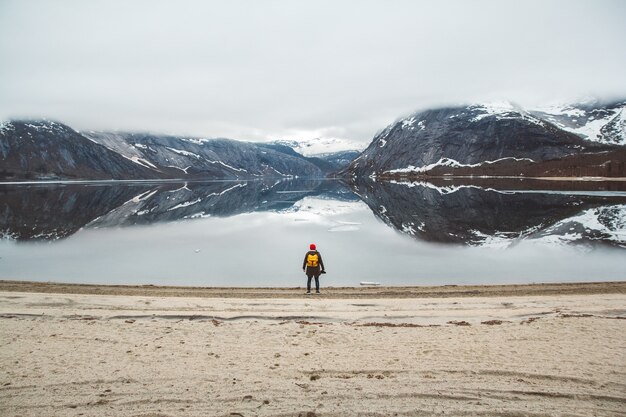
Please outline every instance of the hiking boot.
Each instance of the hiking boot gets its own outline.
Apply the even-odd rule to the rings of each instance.
[[[317,292],[316,290],[316,294],[320,294],[320,293],[319,289]]]
[[[304,294],[309,295],[311,295],[311,293],[312,292],[308,291]]]

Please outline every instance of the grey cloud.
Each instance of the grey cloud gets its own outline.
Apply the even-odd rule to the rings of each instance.
[[[328,134],[368,142],[376,131],[403,114],[433,105],[504,98],[527,104],[586,95],[626,95],[626,54],[622,53],[626,30],[626,4],[622,1],[435,1],[244,1],[234,2],[190,1],[20,1],[0,0],[0,117],[43,116],[59,119],[77,128],[141,130],[258,140],[301,132]]]

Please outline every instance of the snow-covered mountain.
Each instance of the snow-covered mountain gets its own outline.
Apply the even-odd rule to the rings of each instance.
[[[274,143],[291,147],[292,149],[301,154],[307,156],[325,157],[334,154],[348,151],[352,152],[353,151],[361,152],[366,147],[366,143],[358,142],[350,140],[338,138],[314,138],[316,139],[300,140],[277,140],[272,143]]]
[[[83,132],[84,136],[93,141],[119,153],[133,162],[159,170],[176,170],[176,178],[200,177],[205,178],[229,178],[288,177],[293,176],[316,177],[324,176],[322,169],[295,152],[287,152],[283,149],[266,147],[261,144],[224,139],[209,139],[135,133]]]
[[[343,173],[352,177],[377,176],[402,172],[411,172],[417,175],[424,174],[436,167],[462,168],[488,166],[495,163],[503,164],[524,161],[532,163],[558,159],[583,153],[599,153],[624,148],[619,145],[626,129],[623,122],[624,112],[624,101],[620,104],[600,105],[586,111],[585,119],[568,119],[568,111],[550,113],[526,110],[512,103],[495,103],[433,109],[415,113],[391,124],[376,135],[370,145],[351,164]],[[555,124],[556,120],[561,124],[577,122],[582,127],[599,126],[601,114],[603,123],[598,137],[593,140],[579,132],[575,133]],[[473,174],[482,175],[479,168]]]
[[[336,168],[318,160],[312,161],[287,147],[271,147],[261,144],[223,139],[208,139],[146,134],[111,132],[79,132],[61,123],[43,120],[3,122],[0,126],[0,178],[11,179],[170,179],[216,178],[225,179],[247,179],[265,177],[285,178],[290,177],[323,177]]]
[[[280,142],[261,143],[257,145],[276,150],[288,155],[294,155],[305,159],[322,170],[325,173],[334,173],[346,168],[360,153],[359,151],[341,151],[329,153],[310,156],[303,156],[290,146],[284,143],[279,141]]]
[[[587,140],[608,144],[626,145],[626,100],[604,103],[593,99],[581,103],[565,104],[555,104],[531,110],[530,113],[553,124],[562,129],[575,134]]]
[[[63,124],[50,121],[34,120],[36,121],[19,121],[5,122],[0,125],[0,178],[9,179],[54,179],[59,178],[116,179],[131,178],[154,179],[160,177],[160,173],[144,164],[132,161],[118,152],[92,142],[73,129]]]

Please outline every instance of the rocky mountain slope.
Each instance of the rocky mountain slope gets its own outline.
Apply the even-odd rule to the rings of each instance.
[[[259,144],[225,139],[205,139],[160,135],[130,133],[84,132],[85,137],[125,156],[138,164],[164,172],[169,172],[168,177],[183,178],[210,178],[237,179],[267,177],[288,177],[292,176],[315,177],[324,176],[324,171],[304,157],[288,149],[276,149]]]
[[[4,122],[0,127],[0,179],[30,179],[75,178],[104,179],[141,178],[150,179],[159,178],[159,172],[147,166],[135,163],[116,152],[90,141],[73,129],[59,123],[43,121]]]
[[[391,170],[379,175],[380,179],[396,179],[400,180],[422,175],[426,177],[457,176],[477,176],[510,177],[520,176],[535,177],[613,177],[622,178],[626,177],[626,146],[619,149],[600,152],[585,152],[565,156],[561,158],[542,161],[536,161],[529,158],[504,158],[494,161],[487,161],[483,163],[469,164],[462,164],[447,158],[442,159],[436,163],[419,168],[414,168]]]
[[[495,163],[502,165],[522,161],[533,163],[559,159],[573,155],[601,153],[623,149],[622,143],[626,143],[626,128],[624,120],[626,101],[602,106],[598,105],[586,111],[584,116],[576,116],[584,110],[558,109],[539,111],[528,111],[509,103],[486,104],[428,110],[416,113],[392,124],[376,135],[368,147],[342,174],[357,177],[402,173],[414,175],[428,175],[430,171],[438,167],[459,168],[474,167],[473,174],[481,175],[481,166],[487,167]],[[595,133],[587,135],[580,132],[593,128]],[[575,124],[578,128],[564,128]],[[586,163],[582,159],[578,163]],[[600,171],[595,174],[603,175]]]
[[[324,156],[307,158],[285,145],[244,142],[226,139],[207,139],[162,135],[110,132],[78,132],[66,125],[51,121],[35,120],[5,122],[0,125],[0,179],[11,180],[38,179],[200,179],[251,179],[264,177],[279,178],[298,177],[319,178],[346,166],[345,154]]]

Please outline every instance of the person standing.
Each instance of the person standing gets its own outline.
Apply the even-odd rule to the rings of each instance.
[[[320,292],[319,279],[320,274],[326,274],[325,269],[323,261],[320,253],[316,249],[316,244],[310,244],[310,249],[305,255],[302,268],[306,274],[308,279],[307,284],[307,290],[306,294],[311,294],[311,279],[315,276],[316,293],[319,294]]]

